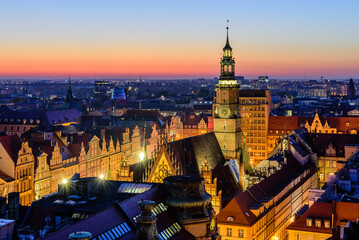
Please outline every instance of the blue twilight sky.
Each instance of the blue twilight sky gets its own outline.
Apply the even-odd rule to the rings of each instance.
[[[225,41],[226,18],[230,19],[230,40],[236,60],[236,74],[254,78],[259,75],[268,75],[274,78],[318,78],[323,75],[329,78],[359,78],[359,1],[332,1],[328,0],[294,1],[253,0],[221,1],[83,1],[76,0],[46,1],[8,1],[0,2],[0,77],[19,76],[62,76],[71,73],[75,76],[88,77],[132,77],[141,74],[150,78],[175,77],[211,77],[218,76],[221,51]]]

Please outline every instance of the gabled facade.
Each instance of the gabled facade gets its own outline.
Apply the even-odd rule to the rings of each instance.
[[[35,193],[35,200],[39,199],[51,193],[51,175],[50,168],[47,162],[47,157],[48,155],[44,152],[37,156],[37,167],[35,171],[34,185]]]
[[[325,121],[324,126],[322,123],[317,112],[316,113],[313,120],[311,124],[307,121],[305,125],[305,128],[311,133],[337,133],[337,128],[333,128],[330,126],[329,125],[327,121]]]
[[[25,205],[30,205],[34,198],[34,157],[32,151],[27,142],[23,142],[16,134],[11,136],[4,136],[0,137],[0,161],[1,181],[0,188],[2,191],[1,195],[6,197],[9,193],[14,191],[19,192],[20,200],[20,204]]]

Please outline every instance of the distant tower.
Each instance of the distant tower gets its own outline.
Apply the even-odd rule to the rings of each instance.
[[[349,85],[347,91],[347,98],[350,100],[354,100],[356,97],[356,92],[355,87],[353,81],[353,79],[350,79]]]
[[[216,86],[216,96],[214,99],[213,108],[214,130],[216,136],[225,158],[228,159],[239,159],[241,143],[241,119],[239,109],[239,85],[235,77],[235,62],[232,56],[232,49],[229,42],[228,32],[229,28],[227,24],[227,36],[226,43],[223,49],[223,57],[220,62],[221,68],[221,73],[218,84]]]
[[[71,84],[71,76],[69,76],[69,83],[68,87],[67,94],[65,102],[66,102],[68,103],[73,101],[73,98]]]

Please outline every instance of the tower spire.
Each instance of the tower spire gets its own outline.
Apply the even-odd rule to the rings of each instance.
[[[71,84],[71,75],[69,75],[69,83],[68,87],[67,94],[65,102],[69,102],[73,101],[73,98]]]
[[[223,50],[227,49],[232,50],[232,49],[229,43],[229,19],[227,19],[227,25],[226,29],[227,33],[226,44]]]

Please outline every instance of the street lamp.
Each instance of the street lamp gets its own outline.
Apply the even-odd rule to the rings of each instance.
[[[104,174],[100,174],[99,177],[100,179],[104,179],[105,175],[104,177]]]
[[[63,179],[62,182],[64,184],[65,184],[69,181],[67,179]]]
[[[144,152],[140,152],[139,155],[140,161],[143,161],[145,156]]]

